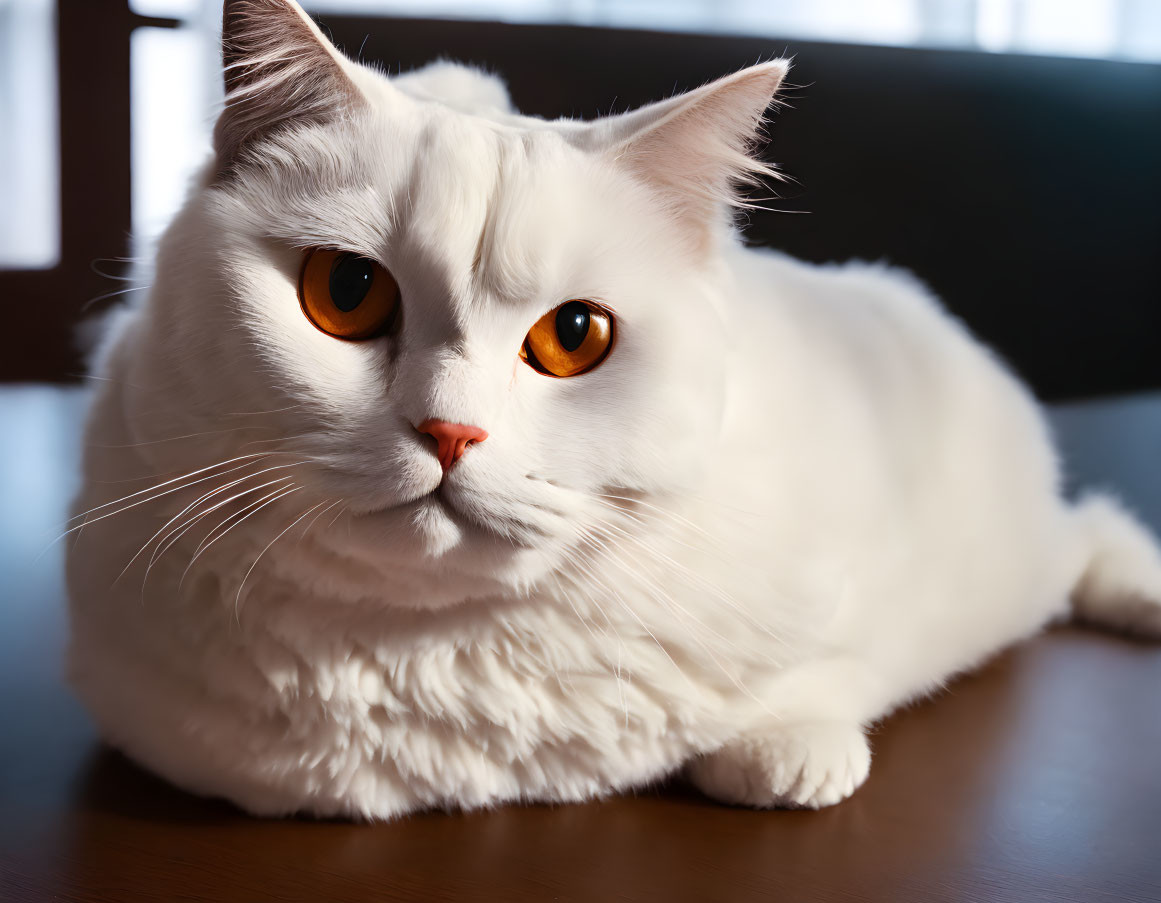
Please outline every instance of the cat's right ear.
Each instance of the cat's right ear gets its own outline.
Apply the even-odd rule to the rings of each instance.
[[[364,103],[363,97],[346,70],[349,64],[294,0],[225,0],[223,10],[222,49],[226,102],[213,132],[218,178],[229,178],[233,173],[240,155],[247,147],[281,129],[303,123],[321,123],[337,118]]]
[[[729,209],[748,206],[738,187],[756,184],[764,179],[779,178],[776,170],[753,154],[767,112],[790,66],[789,60],[779,59],[755,65],[681,95],[630,112],[597,120],[582,134],[591,146],[653,188],[658,201],[669,211],[694,249],[704,249],[716,223],[728,221]]]

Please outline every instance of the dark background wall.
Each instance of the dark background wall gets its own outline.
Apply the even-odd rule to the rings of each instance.
[[[397,72],[441,56],[478,63],[505,76],[519,108],[538,115],[588,117],[665,97],[761,59],[788,53],[796,56],[788,107],[774,113],[768,154],[797,182],[777,186],[779,211],[751,214],[747,238],[812,260],[883,259],[911,268],[1049,400],[1161,387],[1161,65],[1133,63],[565,27],[327,16],[324,21],[338,43]],[[90,298],[120,287],[92,271],[93,260],[125,255],[129,207],[128,32],[134,25],[160,23],[126,13],[110,16],[79,0],[62,0],[60,8],[63,263],[54,270],[38,273],[0,272],[0,298],[9,328],[0,332],[0,379],[74,379],[82,371],[71,334],[81,308]]]
[[[774,113],[768,153],[798,184],[780,185],[774,208],[808,213],[758,213],[751,216],[746,237],[810,260],[883,259],[911,268],[1024,375],[1044,398],[1063,398],[1161,386],[1161,65],[815,43],[766,39],[471,23],[325,19],[338,43],[406,71],[440,55],[484,65],[507,78],[514,101],[524,111],[547,116],[592,116],[658,99],[758,61],[787,53],[795,55],[789,108]]]

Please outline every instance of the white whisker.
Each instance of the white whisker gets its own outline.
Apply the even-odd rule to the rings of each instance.
[[[47,544],[37,557],[38,561],[52,546],[72,533],[78,533],[85,527],[144,504],[189,487],[248,467],[255,462],[250,461],[222,472],[192,480],[188,478],[226,465],[240,459],[236,458],[210,466],[202,468],[104,504],[96,506],[69,519],[66,523],[81,519],[80,523],[65,530]],[[116,505],[141,495],[150,493],[175,482],[179,484],[169,489],[89,520],[90,515],[105,508]],[[262,453],[243,457],[253,459],[267,457],[274,453]]]
[[[296,547],[300,544],[319,518],[338,505],[341,504],[342,500],[335,500],[324,508],[309,522],[300,535],[296,543]]]
[[[201,468],[125,496],[119,499],[96,506],[69,519],[66,523],[79,519],[84,518],[101,510],[122,503],[138,496],[152,492],[175,483],[180,483],[189,478],[233,463],[239,460],[265,457],[276,453],[270,452],[261,452],[236,457],[231,459]],[[201,479],[175,487],[169,492],[210,479],[224,474],[213,474]],[[233,472],[250,465],[246,463],[225,472]],[[96,521],[86,521],[84,523],[92,523]],[[168,492],[155,496],[160,497]]]
[[[747,624],[780,644],[786,645],[786,640],[772,630],[770,626],[763,623],[723,589],[650,544],[643,538],[607,521],[602,521],[599,525],[605,529],[614,531],[624,540],[635,544],[645,552],[667,565],[675,572],[687,578],[689,582],[707,592],[724,605],[745,620]],[[694,551],[702,551],[690,546],[686,546]]]
[[[264,547],[246,573],[238,588],[235,600],[235,618],[237,621],[241,597],[245,586],[250,576],[266,552],[285,534],[318,507],[326,503],[325,500],[311,507],[280,532]],[[298,490],[290,490],[293,492]]]
[[[688,636],[730,682],[764,710],[773,715],[763,700],[758,697],[728,668],[719,659],[706,642],[679,617],[679,621],[685,629]],[[641,579],[640,573],[624,564],[608,545],[590,533],[585,538],[591,542],[595,542],[604,554],[603,558],[618,568],[630,579],[640,583]],[[655,599],[666,604],[672,614],[682,612],[691,617],[689,613],[658,586],[650,584],[642,587]],[[618,594],[614,594],[622,604],[622,608],[636,619],[641,626],[654,636],[635,610]],[[736,645],[703,623],[694,618],[702,628],[714,634],[732,648]],[[677,667],[676,663],[670,656],[670,661]]]
[[[215,429],[145,441],[136,443],[111,445],[103,444],[87,444],[88,448],[108,450],[131,449],[162,444],[188,439],[235,432],[246,430],[269,430],[273,427],[254,425],[245,425],[229,428]]]
[[[595,582],[620,604],[621,608],[643,629],[654,642],[658,648],[669,661],[677,672],[691,687],[696,689],[696,685],[679,665],[655,634],[633,608],[625,601],[621,595],[603,583],[591,572],[587,575],[589,580]],[[606,551],[593,543],[591,536],[581,536],[582,541],[599,551]]]
[[[624,690],[624,681],[621,663],[624,646],[623,640],[615,625],[594,597],[590,595],[589,600],[601,614],[605,621],[606,625],[612,629],[617,638],[617,661],[612,674],[616,680],[626,726],[629,722],[628,702]],[[565,600],[589,633],[597,647],[601,648],[608,639],[608,634],[602,629],[603,641],[596,636],[588,619],[584,617],[574,603],[558,577],[553,574],[553,579],[561,595]]]
[[[269,472],[294,466],[295,465],[278,465],[238,479],[204,494],[169,519],[158,531],[154,533],[130,560],[114,581],[115,585],[144,551],[177,521],[197,506],[247,480],[255,478]],[[248,489],[214,505],[191,520],[190,525],[203,517],[236,499],[277,482],[291,479],[289,476],[272,482]],[[154,564],[155,558],[151,558],[150,565]]]
[[[298,491],[303,487],[293,484],[288,487],[284,486],[277,489],[259,499],[232,515],[226,518],[209,532],[196,549],[179,579],[179,589],[184,585],[184,581],[196,561],[211,546],[233,529],[262,509],[284,497]],[[212,538],[209,537],[235,517],[239,518]]]

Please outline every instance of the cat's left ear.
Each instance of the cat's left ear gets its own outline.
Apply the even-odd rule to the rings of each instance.
[[[282,128],[301,123],[318,123],[333,120],[366,102],[347,71],[350,65],[294,0],[225,0],[223,8],[222,48],[226,103],[213,132],[219,177],[229,177],[242,149]]]
[[[751,153],[766,113],[789,68],[789,60],[776,60],[747,68],[677,97],[594,123],[591,140],[615,161],[652,186],[695,244],[701,244],[730,207],[742,205],[738,187],[778,175],[772,167],[756,159]]]

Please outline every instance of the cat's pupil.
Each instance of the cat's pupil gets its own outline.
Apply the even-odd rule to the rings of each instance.
[[[332,302],[341,312],[350,312],[359,306],[367,295],[374,278],[374,265],[369,259],[352,254],[344,254],[337,259],[332,267],[329,282],[329,289]]]
[[[569,352],[576,351],[582,344],[589,330],[590,318],[588,307],[583,302],[573,301],[564,305],[558,310],[555,320],[557,336],[562,347]]]

